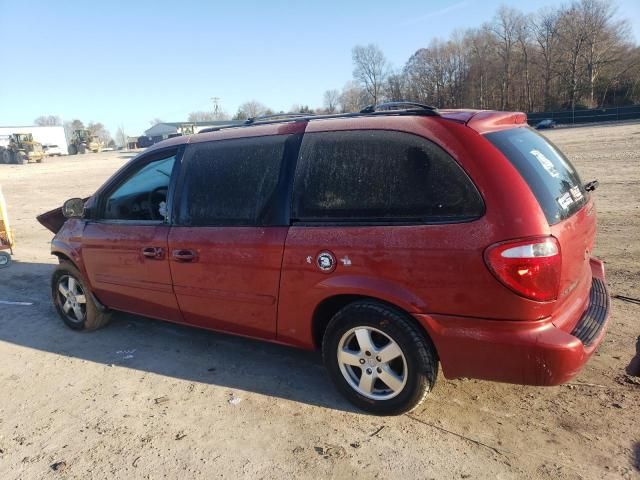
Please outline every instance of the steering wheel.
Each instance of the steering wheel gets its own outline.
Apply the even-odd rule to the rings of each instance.
[[[162,201],[166,202],[168,187],[164,186],[161,186],[156,188],[149,192],[147,200],[149,215],[151,220],[164,220],[158,211],[159,205]]]

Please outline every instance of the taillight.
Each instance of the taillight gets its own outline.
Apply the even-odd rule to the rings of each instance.
[[[561,256],[559,243],[553,236],[524,239],[498,243],[487,248],[485,252],[485,261],[492,272],[501,283],[523,297],[538,301],[548,301],[555,300],[558,295],[561,272]]]

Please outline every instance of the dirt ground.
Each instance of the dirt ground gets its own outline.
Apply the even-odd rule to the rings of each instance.
[[[18,242],[12,267],[0,270],[0,300],[31,302],[27,305],[0,305],[0,479],[172,478],[530,478],[553,479],[640,478],[640,378],[626,373],[634,359],[639,362],[640,305],[614,299],[610,329],[599,351],[571,384],[549,388],[528,387],[471,380],[440,380],[430,397],[415,413],[398,417],[373,417],[354,410],[333,389],[317,355],[296,350],[120,314],[108,328],[86,335],[65,328],[49,301],[49,277],[56,259],[49,254],[50,233],[37,223],[34,216],[59,205],[68,197],[89,195],[132,155],[116,152],[52,159],[41,165],[0,165],[0,182],[8,202]],[[640,124],[559,129],[547,133],[571,158],[586,181],[597,177],[601,184],[596,193],[600,233],[595,254],[605,260],[611,293],[639,298],[640,290]]]

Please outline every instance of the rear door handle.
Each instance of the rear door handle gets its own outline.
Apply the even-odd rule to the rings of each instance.
[[[191,262],[197,260],[197,255],[195,251],[187,249],[178,249],[172,251],[172,256],[174,260],[181,262]]]
[[[163,259],[164,257],[164,249],[160,247],[146,247],[142,249],[142,255],[147,258],[156,259]]]

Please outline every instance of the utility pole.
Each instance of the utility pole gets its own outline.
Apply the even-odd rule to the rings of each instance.
[[[211,97],[211,99],[213,103],[213,112],[214,118],[218,119],[220,111],[220,98],[218,97]]]

